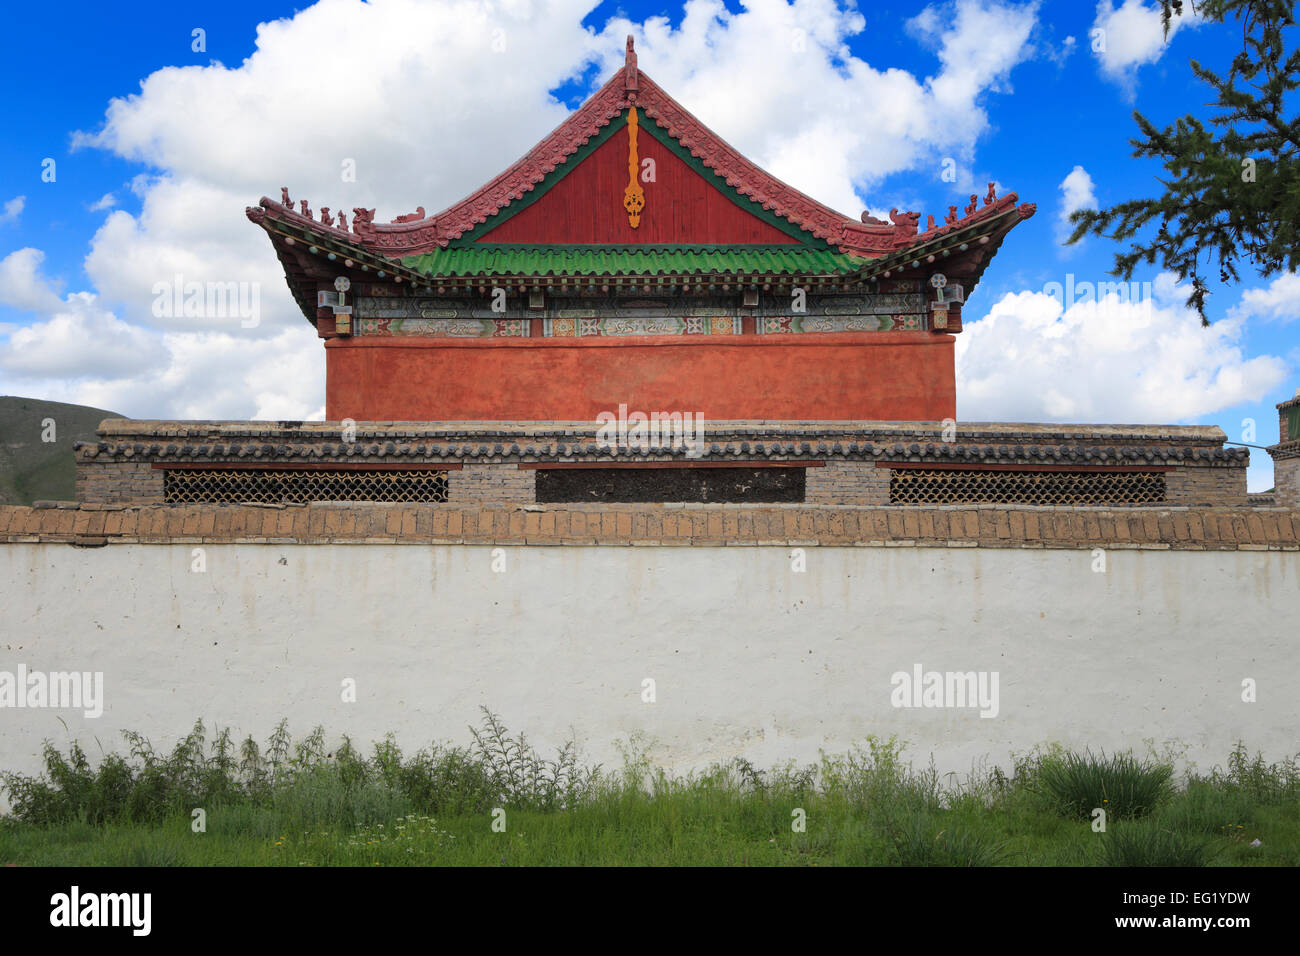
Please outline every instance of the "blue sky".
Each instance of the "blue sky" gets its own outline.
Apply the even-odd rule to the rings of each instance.
[[[1071,250],[1060,246],[1062,204],[1110,203],[1154,194],[1157,165],[1130,158],[1134,107],[1162,125],[1187,112],[1205,116],[1206,89],[1191,76],[1188,59],[1221,68],[1240,46],[1240,26],[1181,25],[1166,46],[1153,31],[1154,3],[1004,2],[848,5],[827,0],[669,3],[503,3],[326,0],[314,6],[234,2],[197,9],[161,4],[124,13],[99,4],[23,5],[6,12],[12,43],[4,64],[11,105],[0,165],[0,392],[95,404],[138,417],[311,417],[324,401],[320,345],[288,298],[270,247],[242,211],[283,184],[318,205],[376,205],[382,222],[422,205],[433,212],[457,200],[519,156],[607,77],[622,56],[622,34],[636,32],[641,67],[717,132],[782,178],[849,215],[898,207],[939,215],[991,181],[1038,205],[1037,215],[1012,233],[964,310],[967,331],[959,339],[959,418],[968,419],[1213,423],[1234,439],[1264,445],[1277,441],[1275,405],[1300,388],[1295,277],[1214,289],[1209,331],[1180,306],[1184,295],[1154,269],[1138,275],[1141,302],[1052,308],[1051,283],[1108,281],[1115,246],[1094,238]],[[205,272],[261,283],[265,321],[258,327],[158,319],[150,311],[152,284],[179,272]],[[1252,453],[1251,489],[1271,486],[1269,458]],[[360,183],[338,184],[339,158],[356,156]],[[41,181],[46,158],[56,162],[55,182]],[[204,29],[205,50],[192,50],[194,28]]]

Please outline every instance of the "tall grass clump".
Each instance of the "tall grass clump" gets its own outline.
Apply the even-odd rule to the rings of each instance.
[[[1256,816],[1256,801],[1249,795],[1237,790],[1221,788],[1201,780],[1192,780],[1183,792],[1179,793],[1155,814],[1155,819],[1161,826],[1181,832],[1223,836],[1234,835],[1252,824]]]
[[[864,745],[856,745],[843,755],[823,755],[818,771],[821,789],[829,801],[859,808],[869,814],[909,815],[939,808],[944,804],[944,792],[937,772],[932,765],[921,771],[914,770],[902,757],[902,747],[895,737],[884,739],[869,735]]]
[[[1048,798],[1057,812],[1063,816],[1089,820],[1096,808],[1105,809],[1108,819],[1131,819],[1147,815],[1168,799],[1174,791],[1172,782],[1173,768],[1168,764],[1136,759],[1131,753],[1117,753],[1110,756],[1067,752],[1046,755],[1037,765],[1033,785]]]
[[[81,820],[94,826],[106,823],[152,823],[201,808],[252,807],[303,823],[365,825],[411,813],[464,814],[499,806],[544,811],[564,809],[589,799],[602,783],[600,768],[581,765],[575,742],[564,742],[554,759],[543,758],[523,735],[511,737],[501,720],[484,707],[482,727],[470,729],[474,744],[466,749],[437,744],[405,756],[391,736],[376,744],[370,757],[362,756],[346,737],[333,750],[326,747],[323,728],[317,727],[295,743],[283,719],[262,748],[250,735],[236,750],[228,730],[221,730],[209,744],[201,721],[166,754],[160,754],[141,735],[127,731],[128,757],[108,753],[94,769],[80,744],[73,741],[65,755],[47,741],[43,749],[44,774],[0,773],[0,788],[10,801],[12,818],[46,828]]]
[[[896,856],[895,863],[904,866],[984,867],[1000,865],[1008,856],[1007,844],[988,831],[974,828],[950,816],[945,820],[921,813],[891,827],[891,839]]]
[[[237,768],[229,733],[221,731],[206,749],[203,724],[199,721],[169,754],[159,755],[139,734],[125,733],[131,758],[108,753],[94,769],[78,742],[72,743],[66,756],[47,741],[43,748],[44,776],[33,777],[7,772],[0,773],[0,786],[10,799],[14,817],[46,827],[81,819],[93,825],[114,821],[154,822],[197,806],[215,806],[242,796],[235,780]]]
[[[600,783],[600,768],[580,766],[577,744],[571,739],[563,743],[553,761],[542,758],[522,733],[511,739],[502,721],[483,706],[482,729],[471,728],[476,753],[488,781],[503,803],[519,808],[546,811],[571,807],[591,796]]]
[[[1102,865],[1121,867],[1204,867],[1214,858],[1215,851],[1207,840],[1163,828],[1152,820],[1128,822],[1112,828],[1101,838],[1099,856]]]
[[[1259,752],[1252,757],[1242,743],[1238,742],[1229,756],[1225,768],[1214,768],[1209,777],[1210,783],[1224,790],[1240,794],[1261,805],[1273,805],[1300,801],[1300,756],[1286,758],[1279,762],[1267,763]]]

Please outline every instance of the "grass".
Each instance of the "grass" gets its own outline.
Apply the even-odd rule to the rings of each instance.
[[[1128,867],[1199,867],[1207,865],[1222,847],[1214,845],[1206,838],[1162,828],[1148,820],[1108,832],[1100,842],[1100,858],[1105,865]]]
[[[1145,816],[1170,797],[1173,768],[1169,764],[1140,760],[1129,754],[1100,755],[1065,753],[1051,755],[1041,760],[1037,768],[1037,782],[1057,810],[1064,816],[1091,820],[1098,809],[1104,810],[1108,819],[1130,819]]]
[[[817,764],[759,769],[742,759],[675,776],[652,764],[643,739],[626,742],[618,769],[585,765],[571,742],[547,758],[486,710],[467,747],[439,745],[406,755],[389,738],[363,756],[346,740],[329,749],[319,729],[294,742],[283,722],[263,748],[248,739],[236,747],[225,732],[208,739],[200,723],[169,754],[158,754],[139,735],[129,734],[127,755],[107,755],[95,767],[75,745],[65,754],[47,745],[42,776],[0,775],[13,812],[0,820],[0,864],[97,866],[717,865],[898,866],[1115,865],[1124,866],[1295,865],[1300,862],[1300,805],[1295,762],[1269,764],[1238,746],[1223,768],[1175,784],[1169,763],[1049,750],[1019,757],[1010,774],[997,769],[945,784],[932,767],[918,770],[904,760],[897,741],[871,738],[843,755],[824,755]],[[1090,811],[1097,793],[1112,806],[1105,833],[1094,832]]]

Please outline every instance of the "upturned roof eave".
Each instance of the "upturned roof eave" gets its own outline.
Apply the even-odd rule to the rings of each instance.
[[[353,261],[349,268],[372,274],[381,281],[392,281],[431,291],[438,285],[502,284],[506,285],[595,284],[670,284],[710,282],[742,285],[773,282],[838,282],[851,285],[871,283],[896,271],[900,274],[932,256],[948,256],[963,245],[987,239],[967,278],[972,289],[1008,231],[1035,212],[1032,204],[1015,205],[1015,194],[1008,194],[995,208],[986,208],[974,222],[960,220],[946,228],[919,235],[915,243],[885,255],[872,257],[843,254],[855,267],[834,271],[818,270],[708,269],[702,270],[568,271],[562,270],[498,272],[492,271],[430,273],[362,245],[350,233],[323,225],[264,196],[257,209],[248,212],[271,236],[296,300],[308,321],[315,319],[315,299],[303,290],[309,283],[306,276],[292,276],[293,267],[284,247],[286,240],[304,244],[306,249],[316,248],[318,255]]]
[[[925,264],[937,264],[939,257],[948,258],[955,252],[964,254],[971,243],[990,245],[994,251],[1012,228],[1035,214],[1037,208],[1033,203],[1015,204],[1016,196],[1013,192],[1005,198],[1010,201],[992,214],[968,223],[961,220],[947,227],[918,235],[916,242],[884,255],[865,260],[852,274],[857,280],[871,280]],[[992,256],[985,256],[972,281],[977,280]]]

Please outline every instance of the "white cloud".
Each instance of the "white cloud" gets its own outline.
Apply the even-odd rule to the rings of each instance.
[[[72,295],[47,319],[19,329],[9,335],[7,343],[0,351],[0,369],[16,377],[25,379],[72,378],[84,376],[90,368],[104,376],[123,376],[147,371],[158,359],[156,342],[144,329],[129,325],[98,306],[94,294],[80,292]]]
[[[184,419],[320,420],[324,418],[324,355],[315,332],[304,322],[301,328],[286,329],[271,338],[255,341],[235,333],[166,333],[159,343],[167,361],[153,360],[149,371],[121,379],[93,378],[59,387],[46,397],[109,408],[134,417],[174,417]]]
[[[7,389],[48,399],[106,408],[132,417],[199,419],[323,419],[324,359],[316,334],[305,324],[260,341],[233,333],[207,332],[171,332],[160,335],[122,321],[96,306],[94,296],[85,292],[69,296],[65,307],[45,321],[10,332],[9,341],[0,347],[0,368],[10,380]]]
[[[1063,242],[1071,234],[1073,227],[1068,219],[1074,211],[1081,209],[1097,209],[1097,202],[1093,180],[1086,170],[1080,165],[1076,165],[1059,185],[1062,196],[1057,225],[1057,233],[1058,241]]]
[[[989,91],[1007,92],[1009,71],[1033,53],[1028,39],[1037,21],[1037,4],[1015,6],[990,0],[969,0],[926,6],[906,27],[917,40],[935,51],[934,72],[923,78],[897,68],[878,69],[847,52],[846,40],[864,30],[865,21],[856,10],[841,8],[831,0],[755,0],[735,13],[716,0],[690,0],[677,30],[660,16],[637,25],[619,17],[606,26],[595,45],[606,76],[621,63],[623,34],[635,34],[640,66],[675,98],[752,160],[778,177],[849,216],[864,208],[864,195],[886,175],[908,169],[938,169],[944,156],[969,165],[979,137],[988,130],[988,116],[979,103]]]
[[[1063,66],[1077,48],[1077,39],[1072,35],[1067,35],[1061,45],[1059,51],[1049,51],[1048,57],[1059,66]]]
[[[1287,322],[1300,318],[1300,273],[1285,273],[1278,276],[1265,288],[1248,290],[1242,294],[1239,304],[1229,311],[1230,317],[1256,317]]]
[[[122,320],[101,305],[96,294],[81,291],[61,298],[50,281],[38,271],[44,258],[42,251],[25,247],[0,260],[0,303],[21,310],[42,313],[44,318],[27,326],[0,323],[0,370],[8,380],[6,389],[46,398],[108,408],[134,417],[323,419],[324,359],[316,333],[304,322],[259,341],[257,329],[233,332],[179,331],[163,334]]]
[[[289,294],[281,266],[265,234],[246,220],[242,209],[249,202],[228,191],[199,181],[180,182],[163,176],[145,194],[138,216],[119,209],[110,213],[93,238],[84,268],[105,300],[121,306],[123,313],[139,323],[169,330],[239,331],[240,317],[217,318],[158,317],[153,314],[154,289],[158,283],[194,282],[247,283],[258,288],[261,309],[260,324],[251,332],[256,337],[270,337],[287,328],[310,327]],[[217,218],[208,212],[213,209],[227,209],[227,214]]]
[[[61,307],[62,301],[52,281],[40,274],[40,266],[44,259],[44,253],[37,249],[28,247],[14,251],[0,261],[0,303],[22,312],[51,312]]]
[[[155,342],[145,330],[126,324],[98,305],[97,296],[83,291],[61,298],[51,281],[39,272],[45,255],[35,248],[23,248],[0,260],[0,304],[45,315],[44,319],[29,325],[5,328],[7,340],[0,348],[0,370],[20,379],[40,379],[84,376],[90,368],[101,374],[123,375],[143,371],[157,358]]]
[[[1183,27],[1200,25],[1194,13],[1172,17],[1168,39],[1164,34],[1159,5],[1139,0],[1125,0],[1117,9],[1112,0],[1100,0],[1090,35],[1092,47],[1103,75],[1122,86],[1132,95],[1138,66],[1156,62],[1162,56],[1170,40]]]
[[[110,192],[105,194],[98,200],[91,204],[87,207],[89,211],[94,212],[102,211],[113,208],[117,205],[117,200],[114,194]]]
[[[7,263],[28,284],[7,294],[43,316],[31,333],[0,341],[0,367],[24,378],[29,393],[98,405],[136,416],[309,418],[322,415],[324,353],[318,338],[293,302],[266,235],[244,219],[243,208],[284,185],[314,208],[374,207],[381,222],[422,205],[432,213],[460,199],[507,166],[563,120],[569,111],[547,92],[598,67],[597,83],[621,67],[626,33],[636,34],[640,65],[673,96],[757,163],[850,216],[864,205],[857,191],[896,171],[937,165],[947,155],[969,165],[989,119],[979,103],[990,91],[1006,91],[1010,69],[1030,55],[1038,4],[964,0],[927,7],[907,27],[935,53],[934,70],[924,78],[899,69],[878,70],[848,52],[845,41],[865,28],[861,15],[830,0],[753,0],[734,13],[717,0],[688,0],[677,30],[661,17],[636,25],[617,17],[594,30],[582,27],[592,0],[450,0],[433,4],[409,0],[323,0],[291,17],[258,26],[255,51],[237,67],[214,65],[161,69],[143,79],[138,92],[110,101],[102,128],[73,137],[80,148],[98,148],[146,166],[128,185],[141,204],[138,214],[112,208],[93,238],[84,264],[92,289],[62,299],[37,273],[39,251]],[[237,319],[154,317],[154,286],[178,276],[186,282],[249,282],[260,288],[261,323],[244,330]],[[342,181],[345,160],[356,161],[356,182]],[[324,56],[340,69],[303,70]],[[111,209],[109,195],[93,205]]]
[[[17,222],[25,206],[25,196],[20,195],[5,202],[0,213],[0,225],[8,224]]]
[[[159,170],[133,179],[130,188],[142,200],[139,214],[112,211],[93,238],[85,267],[101,297],[133,321],[171,331],[219,331],[260,338],[264,348],[285,329],[311,329],[290,297],[277,259],[264,233],[245,220],[243,208],[286,185],[314,208],[376,207],[381,222],[422,205],[433,212],[469,193],[561,122],[568,111],[547,92],[576,75],[589,60],[593,36],[580,25],[591,4],[573,0],[534,4],[510,3],[324,0],[290,18],[258,26],[256,51],[236,69],[216,65],[162,69],[143,79],[139,93],[111,101],[101,130],[74,136],[77,146],[102,148]],[[253,282],[261,290],[262,322],[246,333],[236,320],[156,318],[149,309],[157,282]],[[348,68],[304,73],[301,64],[318,59],[324,50]],[[356,182],[343,181],[343,162],[355,162]]]
[[[1270,354],[1246,358],[1239,344],[1243,319],[1225,318],[1204,329],[1195,313],[1183,306],[1186,290],[1163,273],[1140,302],[1109,294],[1100,301],[1079,301],[1065,308],[1057,297],[1041,291],[1005,295],[982,319],[967,323],[956,341],[958,413],[963,420],[1171,423],[1194,422],[1243,402],[1257,401],[1284,381],[1289,369],[1283,360]]]
[[[238,209],[284,184],[317,207],[378,206],[381,221],[423,204],[433,212],[483,183],[487,164],[512,161],[563,119],[567,111],[546,92],[574,75],[587,61],[592,37],[579,23],[591,4],[570,0],[542,3],[418,2],[414,0],[322,0],[291,18],[258,25],[256,51],[237,68],[214,65],[161,69],[142,80],[140,92],[111,101],[101,130],[74,136],[76,146],[96,146],[163,170],[175,188],[196,184],[238,198]],[[205,227],[228,215],[226,206],[185,210]],[[302,63],[326,55],[348,68],[305,72]],[[344,159],[356,160],[357,182],[345,183],[340,175]],[[494,53],[497,31],[505,48]]]

